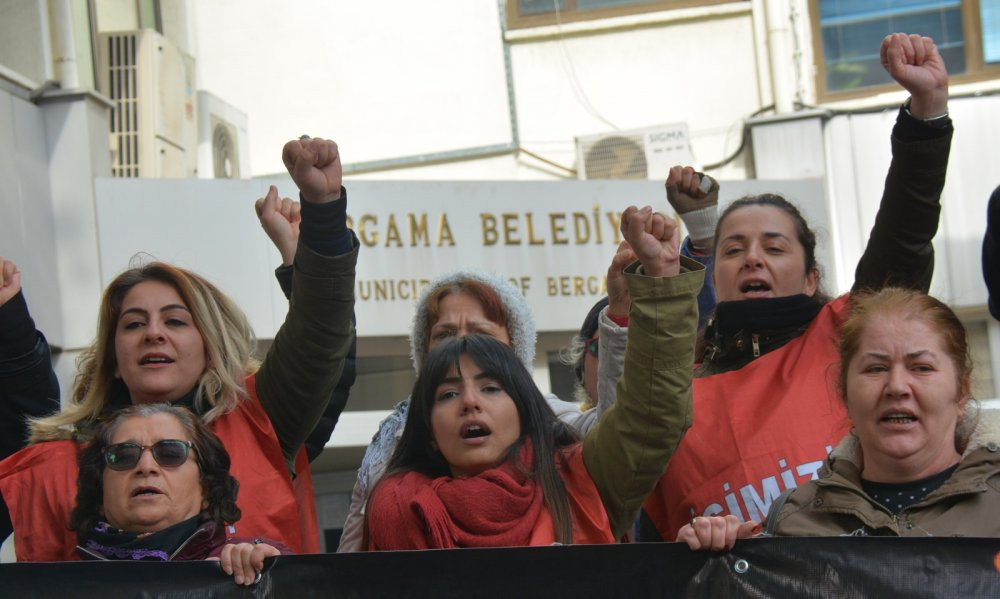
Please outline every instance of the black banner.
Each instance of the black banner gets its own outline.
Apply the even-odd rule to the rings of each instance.
[[[10,564],[0,566],[0,591],[3,597],[295,597],[536,597],[577,599],[583,597],[1000,597],[1000,539],[946,538],[766,538],[741,541],[728,553],[692,552],[680,544],[643,544],[608,546],[578,546],[287,556],[272,559],[260,582],[252,587],[239,587],[213,562],[160,563],[142,562],[113,562]]]

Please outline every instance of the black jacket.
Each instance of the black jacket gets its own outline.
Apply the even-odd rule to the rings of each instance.
[[[937,231],[940,213],[940,197],[944,184],[953,129],[950,119],[946,118],[928,124],[911,117],[901,107],[891,136],[892,160],[887,174],[881,203],[865,250],[857,266],[852,292],[889,286],[907,287],[925,292],[929,290],[934,267],[934,249],[931,242]],[[708,324],[697,353],[701,366],[695,376],[707,376],[741,368],[756,358],[782,346],[803,333],[827,299],[820,297],[793,296],[793,297],[720,303]]]
[[[327,407],[313,431],[309,435],[305,442],[305,448],[310,462],[320,455],[331,436],[341,414],[344,410],[349,396],[350,390],[356,380],[356,357],[357,339],[355,334],[343,366],[343,371]],[[293,268],[289,266],[279,266],[275,271],[275,275],[282,290],[287,298],[291,299]],[[356,320],[352,315],[352,319],[356,324]]]

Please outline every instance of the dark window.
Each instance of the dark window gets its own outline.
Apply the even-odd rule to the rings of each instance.
[[[814,25],[818,26],[817,49],[819,54],[821,95],[836,94],[893,84],[891,79],[880,65],[879,40],[893,32],[917,33],[934,39],[951,76],[983,76],[991,63],[1000,63],[1000,0],[813,0]]]

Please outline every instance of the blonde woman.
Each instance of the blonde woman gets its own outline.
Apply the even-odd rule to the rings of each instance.
[[[99,309],[97,338],[81,359],[72,398],[63,411],[31,422],[31,445],[0,463],[0,492],[10,511],[18,560],[45,561],[72,559],[75,542],[67,524],[75,490],[77,445],[90,439],[97,421],[128,405],[166,402],[190,408],[220,437],[233,458],[232,474],[240,481],[241,526],[281,542],[296,552],[319,551],[311,481],[301,445],[324,409],[338,377],[352,337],[353,283],[358,244],[346,226],[346,192],[341,185],[341,165],[336,143],[307,138],[287,143],[282,157],[303,198],[300,242],[294,263],[293,304],[266,358],[259,365],[250,355],[255,342],[248,321],[233,301],[199,275],[168,264],[155,263],[125,271],[108,285]],[[279,218],[277,190],[272,187],[265,199],[262,218]],[[227,535],[239,535],[234,526],[228,526]]]

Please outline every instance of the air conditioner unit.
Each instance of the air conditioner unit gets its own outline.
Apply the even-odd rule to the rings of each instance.
[[[198,93],[199,116],[198,121],[198,167],[197,172],[199,178],[244,178],[249,176],[249,155],[247,129],[248,118],[246,114],[211,93],[201,90]]]
[[[114,101],[110,127],[110,144],[112,152],[112,174],[117,177],[191,177],[196,167],[195,145],[197,136],[194,59],[182,53],[169,39],[150,29],[143,30],[103,33],[98,36],[98,89]]]
[[[576,138],[578,176],[582,179],[665,179],[668,169],[675,165],[694,165],[686,122],[638,129],[580,137]]]

